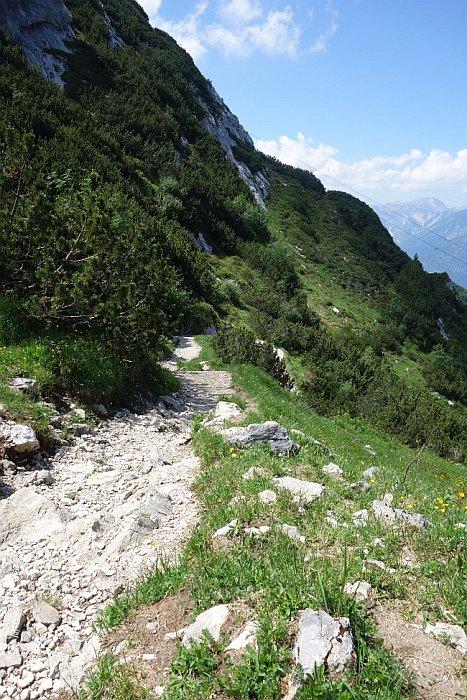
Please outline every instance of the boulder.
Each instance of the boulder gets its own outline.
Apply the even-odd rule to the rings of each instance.
[[[368,478],[373,478],[380,470],[380,468],[376,466],[373,466],[363,471],[363,477]]]
[[[277,495],[274,491],[267,489],[258,494],[258,498],[261,503],[268,505],[275,503],[277,500]]]
[[[259,424],[251,424],[246,427],[236,428],[231,428],[220,431],[220,434],[229,442],[241,448],[247,448],[253,445],[264,443],[268,445],[275,454],[286,455],[297,454],[301,447],[296,443],[292,441],[284,427],[274,421],[267,421]]]
[[[314,500],[325,495],[325,489],[320,483],[306,481],[287,476],[274,478],[273,480],[279,487],[288,491],[295,497],[300,504],[306,504],[310,503]]]
[[[47,498],[39,494],[31,486],[14,492],[10,497],[0,502],[0,544],[22,540],[33,543],[55,536],[64,530],[64,525],[53,502]]]
[[[226,623],[230,613],[229,607],[225,605],[216,605],[203,612],[197,616],[193,623],[186,628],[184,635],[182,639],[182,643],[186,648],[190,648],[192,644],[203,640],[205,631],[216,641],[219,640],[222,628]]]
[[[5,422],[0,419],[0,440],[3,440],[7,449],[17,454],[23,454],[36,451],[40,446],[35,432],[31,427],[24,425],[11,422]]]
[[[407,511],[393,507],[384,501],[376,500],[371,503],[376,519],[387,524],[402,523],[418,529],[421,529],[429,526],[433,524],[419,513],[411,513]]]

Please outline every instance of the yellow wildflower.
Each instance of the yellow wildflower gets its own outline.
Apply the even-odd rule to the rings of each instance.
[[[441,508],[440,511],[441,513],[445,513],[446,508],[445,510],[445,508]]]
[[[409,503],[408,505],[407,503],[407,508],[410,509],[411,509],[415,506],[411,503]]]
[[[465,497],[465,493],[463,492],[459,492],[458,496],[460,497],[458,498],[462,498],[461,499]]]

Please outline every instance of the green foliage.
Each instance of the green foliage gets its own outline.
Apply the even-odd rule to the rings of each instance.
[[[247,328],[232,329],[224,328],[213,338],[213,348],[223,362],[230,364],[251,364],[262,369],[277,380],[281,386],[290,386],[291,380],[283,360],[278,357],[276,352],[270,343],[263,341],[258,341],[253,333]]]

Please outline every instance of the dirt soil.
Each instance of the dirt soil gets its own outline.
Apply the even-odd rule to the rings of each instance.
[[[383,640],[386,647],[391,649],[401,659],[404,664],[415,676],[415,685],[423,700],[445,700],[467,698],[467,687],[466,678],[462,674],[462,667],[464,662],[462,654],[431,636],[418,627],[406,622],[398,612],[387,607],[379,605],[373,610],[379,627],[378,634]]]

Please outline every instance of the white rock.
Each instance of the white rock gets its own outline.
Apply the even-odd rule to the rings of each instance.
[[[214,533],[212,536],[213,539],[226,536],[227,535],[237,527],[237,519],[235,519],[231,521],[226,525],[220,528],[216,531]]]
[[[219,401],[216,406],[212,418],[206,419],[202,422],[203,426],[210,428],[221,425],[226,422],[238,418],[242,415],[242,412],[238,406],[231,402]]]
[[[268,505],[276,502],[277,500],[277,495],[274,491],[266,489],[258,494],[258,498],[261,503],[266,504]]]
[[[434,625],[428,624],[425,629],[427,633],[439,639],[448,641],[448,643],[462,653],[467,655],[467,636],[463,629],[460,625],[453,625],[455,624],[437,622]]]
[[[284,534],[285,534],[290,538],[299,541],[303,544],[305,541],[305,536],[301,535],[298,530],[296,526],[285,524],[281,524],[280,528]]]
[[[245,534],[256,537],[261,536],[268,533],[270,531],[270,527],[265,525],[257,527],[248,527],[244,528],[244,530]]]
[[[0,437],[5,441],[6,447],[18,454],[33,452],[38,449],[40,445],[35,432],[31,427],[24,425],[4,422],[0,418]]]
[[[3,669],[11,667],[17,667],[21,666],[22,662],[22,657],[20,653],[15,651],[10,651],[12,652],[8,652],[0,654],[0,669]]]
[[[259,623],[256,621],[250,621],[242,628],[237,637],[235,637],[225,649],[225,652],[242,650],[249,647],[257,648],[257,633],[259,629]]]
[[[365,560],[363,566],[363,570],[365,571],[373,569],[374,570],[378,570],[393,574],[397,572],[394,568],[386,566],[382,561],[370,558],[370,559]]]
[[[219,640],[222,627],[226,624],[231,609],[226,605],[216,605],[198,615],[192,624],[187,627],[183,636],[182,643],[186,648],[190,648],[193,643],[202,641],[206,630],[215,641]]]
[[[274,478],[273,480],[279,487],[288,491],[293,495],[297,497],[301,503],[306,504],[310,503],[316,499],[325,495],[325,489],[320,483],[306,481],[287,476]]]
[[[323,473],[334,477],[337,478],[341,477],[343,475],[343,471],[337,464],[330,462],[322,468]]]
[[[270,475],[268,471],[261,467],[252,467],[242,474],[242,478],[245,480],[251,480],[256,478],[265,477],[269,477]]]
[[[352,514],[352,519],[355,526],[360,527],[365,526],[369,518],[369,514],[367,509],[362,509],[364,510],[357,511]]]
[[[376,466],[373,466],[363,471],[362,476],[366,478],[373,478],[380,470],[380,468]]]
[[[57,535],[64,530],[64,526],[53,502],[38,493],[31,487],[19,489],[8,498],[0,502],[0,544],[21,540],[33,543]]]
[[[372,587],[368,582],[364,581],[358,581],[354,583],[347,583],[344,588],[345,593],[359,601],[363,601],[369,599],[372,593]]]
[[[399,522],[418,529],[428,527],[433,524],[422,515],[418,513],[413,513],[393,507],[385,501],[376,500],[371,503],[376,519],[384,523],[390,524]]]
[[[26,617],[22,608],[17,606],[13,606],[7,610],[1,626],[0,627],[0,642],[7,643],[13,640],[18,640],[22,629],[26,621]]]
[[[54,627],[61,623],[61,614],[53,607],[47,603],[43,601],[39,601],[33,605],[32,613],[33,617],[36,622],[39,622],[45,625]]]

